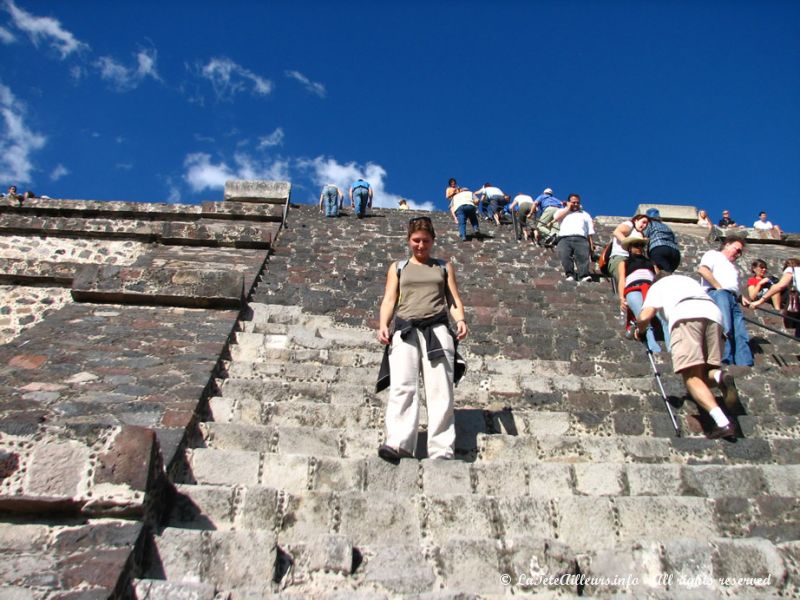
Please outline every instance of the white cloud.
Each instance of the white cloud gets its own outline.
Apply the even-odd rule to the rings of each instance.
[[[283,128],[279,127],[274,131],[266,136],[260,137],[258,147],[260,149],[281,145],[283,142],[284,137],[284,133]]]
[[[273,85],[271,81],[258,75],[227,58],[221,57],[211,59],[200,71],[201,75],[210,81],[219,100],[232,100],[235,95],[244,91],[249,87],[254,94],[264,96],[269,95],[272,91]]]
[[[79,65],[73,65],[70,69],[70,75],[76,83],[85,77],[87,73],[87,71],[83,66]]]
[[[141,84],[147,76],[160,82],[160,78],[156,69],[157,51],[149,47],[136,53],[136,67],[127,67],[108,56],[101,57],[93,64],[99,69],[101,78],[109,82],[114,90],[122,92],[133,90]]]
[[[58,164],[53,170],[50,175],[50,178],[52,181],[56,181],[71,173],[63,164]]]
[[[16,6],[12,0],[6,0],[5,7],[11,16],[13,24],[28,35],[34,45],[38,47],[40,42],[45,41],[61,54],[62,59],[77,51],[88,49],[88,45],[76,39],[72,33],[64,29],[58,20],[50,17],[41,17],[35,16]]]
[[[0,42],[7,44],[11,44],[15,42],[16,38],[13,33],[1,26],[0,27]]]
[[[195,132],[194,137],[196,141],[213,143],[216,141],[214,137],[206,136],[202,134],[196,133]]]
[[[25,106],[16,99],[9,88],[0,83],[0,115],[2,115],[2,128],[0,128],[0,180],[13,181],[21,184],[30,182],[32,178],[33,164],[31,158],[31,154],[45,146],[47,139],[44,135],[34,132],[27,127],[24,120]]]
[[[332,158],[319,156],[313,159],[298,161],[301,167],[310,170],[313,182],[319,187],[328,183],[336,184],[346,195],[353,182],[359,178],[362,178],[369,182],[373,190],[373,206],[387,208],[397,208],[401,196],[386,191],[385,187],[386,171],[382,166],[370,162],[363,166],[353,162],[342,164]],[[418,203],[407,198],[410,208],[417,210],[433,210],[433,202]]]
[[[326,97],[326,89],[323,84],[310,80],[307,76],[295,70],[290,70],[285,72],[285,75],[290,78],[294,79],[301,83],[306,89],[308,91],[322,98]]]
[[[128,171],[132,169],[134,165],[132,164],[134,163],[116,163],[114,167],[120,170],[124,170]]]
[[[184,164],[186,170],[184,178],[195,193],[208,189],[223,189],[226,181],[233,179],[250,179],[283,180],[288,179],[288,162],[284,160],[260,160],[242,153],[234,154],[234,165],[232,166],[223,161],[216,163],[212,163],[210,154],[205,153],[194,153],[187,155]]]

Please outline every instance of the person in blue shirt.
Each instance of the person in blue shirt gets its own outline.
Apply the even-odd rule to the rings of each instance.
[[[541,195],[538,196],[534,202],[534,209],[538,215],[538,217],[534,232],[535,240],[546,245],[553,245],[556,240],[560,225],[554,218],[556,211],[564,206],[564,202],[555,197],[551,188],[546,188]]]
[[[369,183],[360,177],[352,185],[349,192],[350,202],[355,211],[357,218],[361,219],[365,216],[367,207],[372,207],[373,191]]]

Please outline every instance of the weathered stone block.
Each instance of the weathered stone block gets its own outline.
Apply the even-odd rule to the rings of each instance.
[[[500,498],[496,499],[497,512],[506,536],[514,538],[534,537],[541,538],[553,538],[554,534],[549,503],[546,499],[523,496]]]
[[[555,503],[555,516],[551,518],[560,541],[575,549],[598,549],[614,545],[618,540],[612,506],[608,499],[602,498],[576,497],[565,497],[558,499]]]
[[[393,546],[382,546],[371,549],[373,553],[369,558],[366,566],[365,581],[377,584],[396,594],[414,594],[423,592],[432,588],[436,579],[432,565],[425,557],[421,548],[416,545],[406,545],[401,543]]]
[[[515,496],[527,494],[526,469],[524,462],[508,461],[493,461],[488,463],[475,463],[472,468],[475,483],[475,493],[492,496]]]
[[[153,476],[153,461],[155,457],[155,436],[153,431],[147,428],[124,425],[114,437],[109,451],[99,456],[95,479],[95,483],[108,483],[126,486],[132,490],[144,492],[148,489],[151,476]]]
[[[304,540],[333,532],[333,516],[338,507],[335,503],[333,493],[308,493],[302,496],[286,496],[280,527],[279,537],[282,543],[302,543]],[[353,539],[349,531],[343,533]],[[391,511],[387,507],[387,513]]]
[[[574,494],[572,483],[572,475],[571,466],[567,464],[545,463],[532,463],[528,465],[529,479],[529,495],[536,497],[549,498],[553,498],[561,496],[570,496]]]
[[[290,182],[259,180],[229,180],[225,182],[224,196],[224,200],[229,201],[243,201],[277,203],[286,203],[289,199],[291,190],[291,186]]]
[[[308,457],[304,456],[265,454],[262,463],[262,471],[260,484],[268,487],[285,490],[294,494],[302,494],[308,490]]]
[[[276,530],[282,525],[280,524],[282,495],[275,489],[258,486],[248,486],[243,492],[240,505],[237,512],[237,526],[241,523],[240,529]],[[291,522],[294,518],[289,511],[284,515],[286,522]],[[293,506],[290,500],[286,500],[289,507]]]
[[[363,461],[355,459],[341,459],[321,457],[315,460],[313,472],[313,489],[320,492],[337,491],[337,492],[361,489],[362,475],[364,471]]]
[[[506,591],[501,581],[497,547],[493,540],[475,539],[449,541],[440,548],[441,574],[447,587],[454,589],[462,589],[481,594],[502,594]]]
[[[234,450],[222,450],[206,448],[196,448],[191,451],[188,457],[190,467],[195,480],[200,483],[231,485],[254,485],[258,483],[259,469],[259,453],[255,452]]]
[[[686,495],[695,495],[716,498],[728,496],[735,497],[750,497],[757,496],[764,492],[766,486],[760,469],[756,467],[725,465],[715,465],[703,466],[699,465],[682,468],[682,475],[684,488]]]
[[[488,538],[493,536],[495,531],[490,500],[481,496],[473,496],[452,494],[426,498],[424,522],[426,526],[426,535],[436,543],[443,543],[447,540],[458,538]]]
[[[419,482],[420,476],[420,463],[415,460],[401,460],[398,464],[393,464],[376,457],[370,457],[364,461],[366,473],[366,486],[369,491],[391,492],[398,496],[416,495],[420,490]]]
[[[90,449],[82,444],[72,441],[51,439],[36,445],[32,453],[24,482],[25,493],[34,496],[41,496],[75,498],[81,496],[85,493],[86,480],[88,475]]]
[[[632,547],[624,546],[599,550],[579,560],[581,570],[589,583],[584,588],[584,594],[602,597],[614,593],[626,594],[632,591],[650,588],[663,589],[662,579],[664,574],[657,542],[637,544]]]
[[[459,461],[426,460],[422,462],[423,468],[423,492],[428,495],[461,494],[468,494],[472,492],[470,480],[470,466],[466,463]]]
[[[176,488],[176,496],[173,502],[173,508],[171,518],[171,523],[177,526],[189,528],[227,530],[233,525],[233,489],[227,486],[211,485],[186,485],[178,484]]]
[[[213,585],[206,583],[181,583],[152,579],[140,579],[135,582],[134,589],[134,596],[136,600],[214,600],[215,596],[215,589]]]
[[[341,520],[340,532],[350,538],[355,546],[382,544],[387,539],[396,539],[414,543],[419,542],[420,534],[416,503],[408,498],[399,497],[392,493],[371,493],[367,495],[359,492],[349,492],[341,495],[339,499]]]
[[[549,585],[542,582],[543,577],[557,581],[564,575],[577,574],[577,566],[575,554],[569,547],[552,539],[544,539],[528,536],[506,539],[501,557],[502,564],[509,565],[512,585],[518,590],[539,595],[545,590],[551,590],[557,593],[567,587],[562,585]]]
[[[612,496],[624,494],[624,486],[623,465],[617,464],[594,464],[576,463],[573,468],[575,475],[575,492],[591,496]]]
[[[715,575],[718,579],[718,585],[724,590],[745,592],[749,589],[759,590],[770,589],[775,590],[782,586],[786,571],[784,559],[773,544],[763,539],[712,539],[715,550],[713,559]]]
[[[629,492],[630,496],[680,496],[682,487],[681,472],[681,465],[666,464],[627,464],[626,470]]]
[[[636,214],[644,214],[648,209],[653,208],[659,210],[662,220],[691,223],[696,223],[697,219],[697,208],[693,206],[689,205],[656,204],[646,203],[640,203],[636,210]]]
[[[630,541],[651,540],[661,540],[669,537],[673,534],[676,524],[680,524],[684,538],[703,540],[718,535],[717,523],[714,517],[713,507],[707,499],[687,497],[662,497],[656,498],[634,497],[621,497],[614,500],[619,517],[620,529],[619,534],[621,539]]]

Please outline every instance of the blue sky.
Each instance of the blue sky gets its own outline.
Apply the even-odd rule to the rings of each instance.
[[[553,188],[558,196],[579,192],[591,214],[630,215],[639,202],[679,203],[706,208],[715,221],[726,206],[738,222],[751,225],[762,208],[785,229],[800,232],[800,1],[657,1],[404,2],[108,1],[0,0],[0,181],[54,197],[184,202],[221,199],[226,178],[287,178],[293,182],[293,201],[312,201],[327,180],[344,185],[363,174],[376,186],[376,204],[394,207],[401,195],[419,206],[445,209],[443,191],[449,176],[474,189],[488,180],[510,194]]]

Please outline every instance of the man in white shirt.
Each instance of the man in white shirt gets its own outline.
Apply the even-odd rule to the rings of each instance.
[[[557,249],[561,263],[568,281],[592,281],[589,271],[591,256],[594,249],[592,237],[595,233],[591,216],[581,208],[579,194],[570,194],[566,206],[555,213],[554,220],[560,224],[558,236]]]
[[[759,213],[759,220],[754,222],[753,227],[758,233],[764,232],[765,235],[769,235],[775,239],[781,239],[782,231],[780,227],[771,223],[767,218],[767,214],[764,210]]]
[[[698,270],[703,288],[717,305],[722,313],[722,322],[725,339],[725,348],[723,354],[723,363],[750,366],[754,364],[753,357],[749,344],[749,338],[740,304],[747,307],[750,302],[739,293],[739,272],[735,263],[744,251],[744,240],[739,237],[728,237],[723,242],[720,250],[710,250],[703,255]]]
[[[464,188],[460,188],[460,191],[451,197],[450,210],[455,223],[457,223],[459,228],[459,238],[463,241],[467,241],[466,230],[466,223],[468,219],[473,229],[473,236],[480,236],[479,224],[476,213],[475,198],[472,192]]]
[[[721,372],[722,326],[722,313],[696,280],[682,275],[663,276],[650,287],[637,320],[635,336],[643,340],[649,324],[659,311],[669,324],[671,353],[674,371],[682,376],[687,390],[700,407],[707,411],[716,424],[708,434],[711,439],[735,436],[735,428],[718,404],[710,388],[717,387],[721,388],[726,403],[730,406],[738,402],[738,396],[733,378]]]
[[[488,221],[494,219],[496,225],[500,225],[500,214],[508,200],[508,198],[501,189],[488,182],[475,192],[475,196],[479,199],[478,210],[483,217]]]

